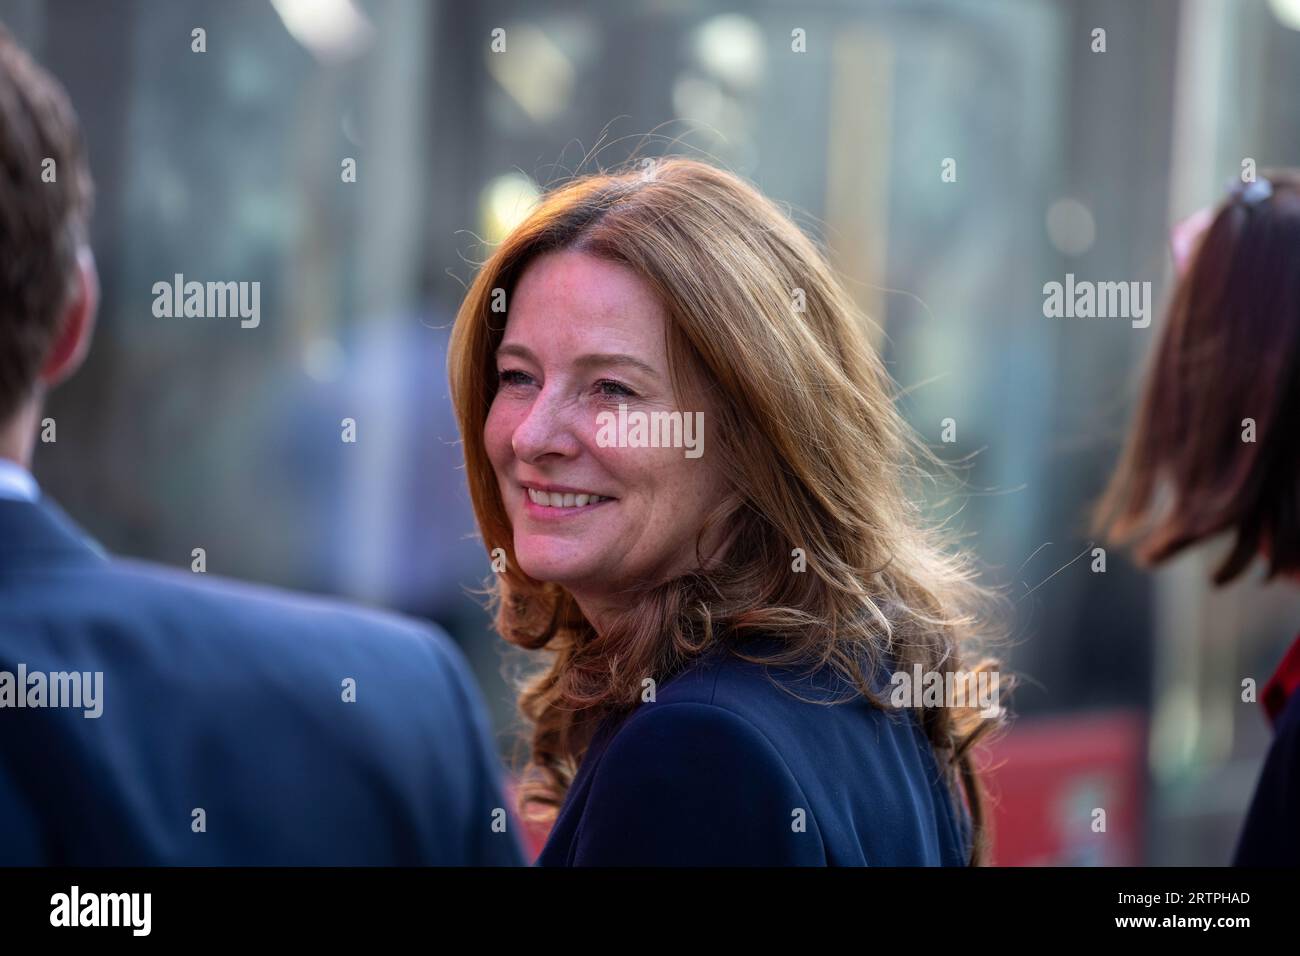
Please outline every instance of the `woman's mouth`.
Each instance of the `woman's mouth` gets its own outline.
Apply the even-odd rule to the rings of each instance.
[[[541,517],[559,517],[583,513],[599,506],[616,500],[616,499],[587,492],[551,492],[525,486],[525,503],[527,513]]]

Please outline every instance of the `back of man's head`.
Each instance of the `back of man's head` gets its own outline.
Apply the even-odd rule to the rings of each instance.
[[[26,402],[38,380],[42,364],[58,337],[66,303],[75,290],[79,246],[86,242],[93,190],[76,115],[62,86],[27,55],[0,25],[0,423],[4,423]]]

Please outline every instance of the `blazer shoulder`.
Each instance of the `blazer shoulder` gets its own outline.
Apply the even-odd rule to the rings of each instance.
[[[902,826],[936,816],[940,844],[952,844],[951,858],[963,860],[970,839],[961,802],[952,791],[913,710],[887,706],[888,672],[880,663],[866,676],[875,698],[869,701],[854,682],[832,668],[807,665],[769,665],[719,653],[697,663],[658,695],[659,705],[693,703],[732,715],[752,728],[780,758],[803,798],[815,809],[829,858],[852,859],[861,851],[863,838],[854,835],[857,823],[841,811],[849,793],[857,805],[892,809]],[[908,858],[898,847],[881,842],[880,833],[896,832],[884,814],[880,815],[869,859]],[[686,727],[680,733],[708,733],[706,726]],[[656,719],[668,723],[666,711]]]
[[[729,709],[697,700],[645,703],[619,727],[597,764],[578,839],[574,862],[580,865],[792,865],[825,863],[824,850],[803,791],[784,760],[757,726]]]
[[[661,702],[677,703],[692,702],[712,704],[730,710],[763,731],[775,733],[779,727],[826,717],[828,705],[848,703],[854,705],[855,712],[871,712],[868,718],[873,721],[889,719],[891,715],[866,703],[858,688],[828,666],[814,668],[796,664],[774,665],[746,659],[727,649],[716,648],[690,665],[663,686],[656,698]],[[888,675],[878,665],[870,680],[877,695],[888,686]],[[905,715],[893,715],[902,723]]]
[[[9,592],[0,596],[0,658],[13,651],[48,670],[102,671],[107,700],[100,720],[88,721],[68,710],[40,712],[40,745],[26,746],[33,766],[43,751],[65,754],[58,767],[81,787],[153,795],[191,786],[225,800],[230,840],[196,847],[160,831],[156,843],[118,844],[105,859],[156,862],[279,862],[522,865],[523,859],[513,827],[493,826],[507,806],[489,715],[466,658],[452,640],[434,624],[338,601],[130,561],[22,573],[4,582]],[[0,808],[20,800],[0,783]],[[122,829],[137,826],[131,808],[122,807]],[[157,763],[156,754],[194,756]],[[95,757],[111,744],[115,760]]]
[[[339,644],[363,646],[369,651],[427,658],[438,666],[456,668],[464,662],[456,645],[436,625],[391,611],[369,608],[331,597],[281,589],[268,585],[194,573],[130,559],[114,559],[93,572],[104,576],[98,593],[112,596],[113,603],[130,615],[173,619],[177,608],[184,608],[184,620],[204,623],[207,639],[219,642],[249,640],[291,657],[316,654]]]
[[[179,695],[193,694],[196,702],[214,700],[213,686],[246,700],[266,700],[271,691],[315,710],[339,699],[352,679],[359,713],[391,724],[402,716],[422,727],[435,721],[443,737],[454,727],[469,733],[471,722],[483,724],[481,698],[468,663],[457,645],[433,623],[337,600],[129,560],[115,560],[102,565],[83,566],[27,577],[17,595],[19,622],[47,621],[50,627],[0,629],[0,646],[17,642],[31,655],[50,647],[51,634],[63,635],[58,653],[79,660],[103,659],[115,680],[147,685]]]

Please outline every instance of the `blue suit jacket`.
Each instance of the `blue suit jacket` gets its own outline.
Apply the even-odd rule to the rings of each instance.
[[[87,719],[79,709],[0,707],[0,865],[185,865],[522,864],[512,824],[500,833],[505,804],[484,710],[463,658],[448,639],[422,623],[188,573],[104,559],[52,505],[0,500],[0,672],[103,672],[101,717]],[[344,680],[355,680],[355,702],[344,702]]]
[[[942,782],[933,753],[911,711],[881,712],[859,697],[846,703],[826,704],[847,696],[846,686],[825,671],[814,678],[786,669],[764,668],[715,650],[658,689],[656,702],[643,703],[623,721],[607,720],[593,738],[538,862],[542,865],[965,865],[970,853],[970,821]]]

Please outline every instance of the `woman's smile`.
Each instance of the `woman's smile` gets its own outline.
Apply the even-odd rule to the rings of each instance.
[[[575,517],[589,513],[601,506],[616,503],[616,498],[559,486],[528,483],[520,485],[524,495],[524,513],[537,520],[554,520]]]

